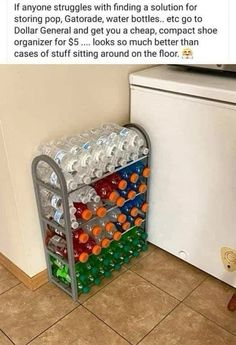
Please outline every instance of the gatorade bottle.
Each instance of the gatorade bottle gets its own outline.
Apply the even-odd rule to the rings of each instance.
[[[102,201],[97,202],[99,203],[93,202],[91,202],[87,204],[87,208],[91,211],[94,216],[103,217],[106,215],[107,211],[102,202]]]
[[[89,239],[82,247],[84,251],[85,252],[90,255],[91,254],[95,255],[99,255],[101,252],[101,246],[97,245],[95,241],[93,239],[89,238]]]
[[[135,191],[128,186],[127,189],[126,189],[122,191],[120,191],[120,195],[124,198],[130,200],[134,200],[136,196],[136,191]]]
[[[136,183],[138,181],[139,175],[135,172],[133,172],[131,167],[130,166],[126,168],[121,170],[120,172],[119,170],[120,177],[127,181],[127,182]]]
[[[136,183],[132,183],[128,184],[128,189],[129,187],[132,191],[133,190],[138,193],[145,193],[147,190],[147,185],[144,183],[140,181],[140,178]]]
[[[76,242],[80,243],[84,243],[88,242],[89,238],[89,235],[86,233],[81,229],[78,229],[73,232],[73,237]]]
[[[138,205],[136,208],[136,198],[133,200],[131,200],[125,203],[125,205],[121,208],[121,212],[127,216],[127,215],[131,215],[132,217],[136,217],[138,214],[139,210],[138,209]]]
[[[79,262],[83,263],[87,262],[89,256],[87,255],[89,254],[84,251],[82,246],[80,245],[78,245],[78,243],[74,241],[73,245],[74,249],[74,257],[76,262]]]
[[[127,221],[126,222],[122,224],[118,223],[116,223],[116,225],[117,229],[121,231],[122,232],[124,232],[130,229],[131,227],[131,223]]]
[[[127,185],[127,181],[121,177],[119,173],[113,173],[113,174],[107,177],[106,180],[109,184],[110,183],[114,190],[115,189],[122,190],[126,189]]]
[[[143,176],[143,177],[147,178],[151,175],[150,174],[151,171],[149,167],[144,165],[140,160],[139,162],[138,162],[133,165],[132,166],[132,171],[137,173],[139,176]]]
[[[111,185],[107,182],[103,180],[96,182],[94,186],[94,187],[97,193],[101,198],[104,201],[109,204],[116,204],[116,203],[118,200],[120,195],[119,194],[117,191],[113,189]]]
[[[92,212],[88,209],[86,205],[80,202],[74,202],[74,205],[76,209],[75,215],[76,219],[82,219],[88,221],[92,216]]]
[[[139,196],[135,199],[135,205],[141,212],[146,213],[148,210],[149,205],[148,204],[143,198],[141,195]]]
[[[91,220],[82,226],[83,231],[88,234],[91,238],[95,239],[98,235],[99,236],[102,230],[102,229],[99,225],[97,219],[93,219]]]
[[[107,216],[108,219],[112,222],[117,222],[122,224],[125,223],[126,219],[126,215],[122,213],[120,209],[116,208],[117,209],[114,209],[110,211],[109,212]]]

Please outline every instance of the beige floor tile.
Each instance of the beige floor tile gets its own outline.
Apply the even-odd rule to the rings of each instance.
[[[135,272],[162,289],[176,298],[182,300],[195,288],[208,276],[205,273],[170,254],[160,249],[157,249],[152,253],[138,262],[138,263],[130,269]]]
[[[236,312],[231,312],[227,310],[226,306],[232,295],[234,291],[234,289],[227,285],[214,278],[209,277],[206,281],[195,290],[184,302],[186,304],[195,310],[206,316],[208,318],[214,321],[227,330],[231,332],[236,335]]]
[[[22,283],[0,296],[0,327],[16,345],[22,345],[29,341],[50,326],[59,319],[75,308],[78,304],[73,302],[72,299],[59,289],[51,284],[46,284],[34,292],[30,291]]]
[[[97,286],[92,286],[90,292],[86,294],[81,294],[79,297],[79,301],[80,303],[84,303],[86,301],[95,294],[103,288],[108,284],[112,282],[115,279],[128,270],[127,269],[127,268],[123,266],[120,270],[121,271],[113,271],[111,277],[102,279],[101,284]]]
[[[0,266],[0,294],[6,291],[20,283],[17,278],[16,278],[7,270],[1,265]]]
[[[135,344],[148,332],[168,313],[178,304],[178,301],[166,294],[129,270],[114,281],[88,300],[84,305],[115,330],[133,344]]]
[[[181,304],[171,313],[148,335],[138,345],[236,345],[236,338],[215,324],[189,308]]]
[[[128,345],[128,343],[121,337],[107,326],[105,324],[84,308],[81,306],[75,310],[55,325],[41,335],[30,343],[30,345],[114,345]]]
[[[13,345],[13,344],[0,330],[0,344],[3,345]]]

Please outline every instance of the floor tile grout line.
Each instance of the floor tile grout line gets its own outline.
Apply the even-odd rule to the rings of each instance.
[[[84,308],[93,315],[99,320],[102,322],[113,331],[127,342],[129,343],[127,344],[133,345],[132,343],[123,336],[117,331],[114,329],[102,319],[98,316],[92,311],[90,309],[83,305]]]
[[[11,287],[5,291],[1,293],[0,292],[0,296],[1,296],[9,291],[13,289],[23,283],[20,282],[15,285]]]
[[[185,298],[181,301],[184,302],[193,292],[194,294],[195,290],[196,290],[210,277],[208,276],[206,277],[192,290],[191,289],[191,293],[190,291],[186,297],[185,295]]]
[[[10,342],[14,345],[15,345],[15,344],[11,338],[1,329],[0,330]]]
[[[184,301],[181,303],[193,311],[199,314],[209,321],[213,323],[217,326],[219,327],[228,333],[234,336],[235,338],[236,336],[236,334],[232,333],[232,332],[225,328],[221,325],[215,321],[211,319],[207,316],[201,312],[200,312],[193,307],[189,305]]]
[[[64,318],[70,314],[82,305],[80,304],[79,304],[69,312],[64,315],[64,316],[60,318],[51,325],[41,332],[36,336],[29,340],[25,345],[28,345],[29,344],[36,339],[41,335],[57,324],[59,322],[64,319]]]
[[[143,277],[139,274],[131,270],[128,270],[131,272],[135,274],[141,278],[143,279],[154,287],[165,293],[170,297],[175,299],[179,302],[181,302],[183,301],[178,298],[172,295],[164,290],[158,286],[154,284],[150,281],[147,279]]]
[[[151,329],[140,341],[137,341],[139,342],[135,345],[137,345],[142,341],[157,327],[173,312],[174,312],[175,309],[183,303],[180,300],[179,303],[169,312]]]

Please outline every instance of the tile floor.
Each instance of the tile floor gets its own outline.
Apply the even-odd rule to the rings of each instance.
[[[7,271],[0,266],[0,345],[107,345],[126,345],[130,344],[151,345],[236,345],[236,313],[227,312],[226,305],[233,292],[232,288],[154,246],[150,245],[149,250],[140,257],[124,267],[111,278],[102,282],[101,286],[95,288],[88,295],[84,295],[80,300],[81,304],[72,301],[67,295],[51,284],[46,284],[34,292],[30,291]]]

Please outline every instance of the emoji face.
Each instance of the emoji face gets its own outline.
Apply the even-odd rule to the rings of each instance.
[[[183,48],[182,53],[182,58],[185,59],[192,59],[193,57],[193,53],[191,48]]]

